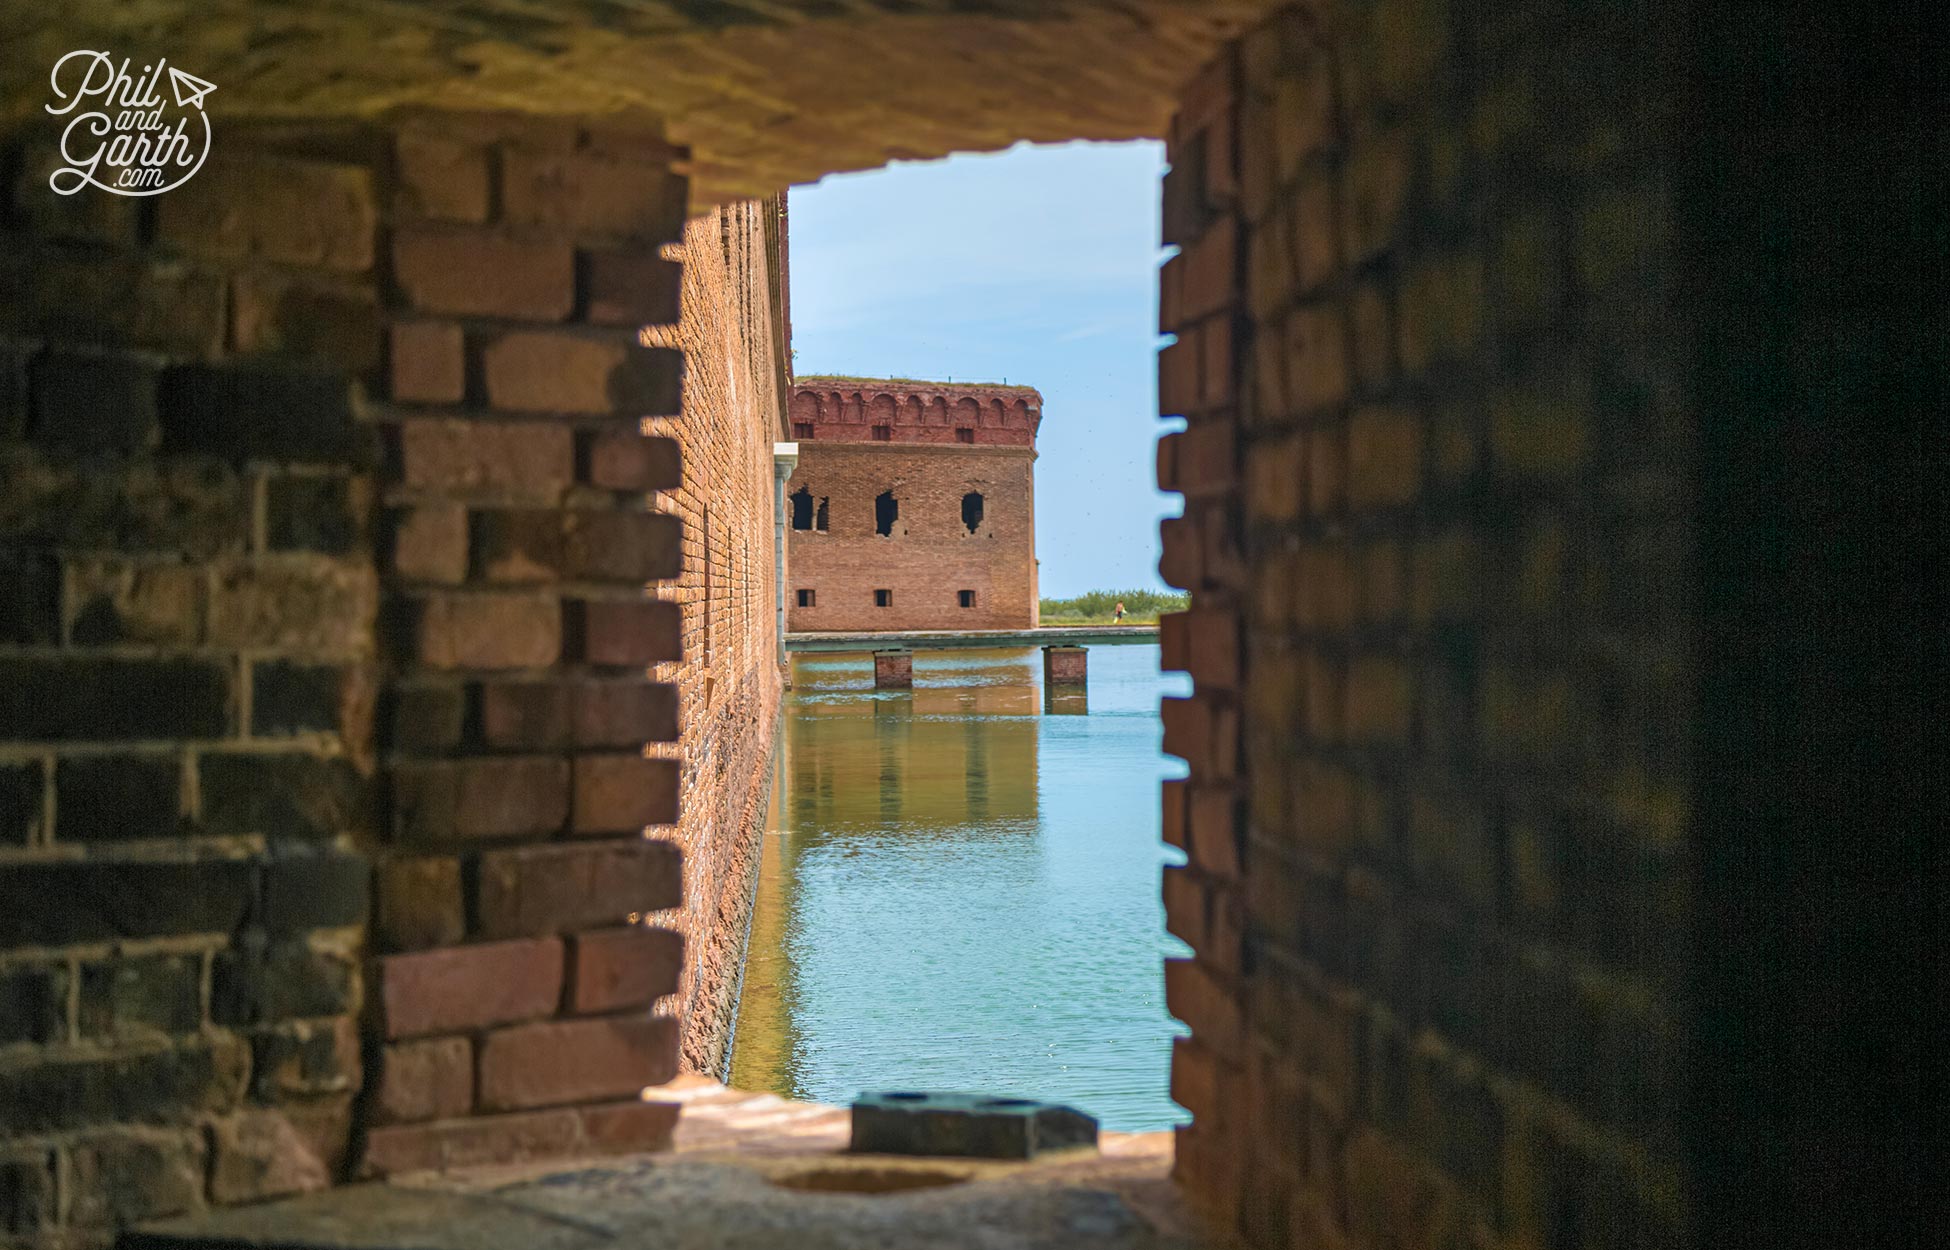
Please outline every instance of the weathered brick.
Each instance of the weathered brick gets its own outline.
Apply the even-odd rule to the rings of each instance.
[[[344,757],[320,757],[310,753],[204,754],[198,762],[202,833],[233,835],[253,834],[276,840],[326,841],[347,834],[358,835],[372,829],[370,782]]]
[[[252,734],[260,736],[280,736],[304,733],[330,733],[339,729],[342,694],[347,684],[347,669],[333,665],[317,665],[286,661],[262,661],[251,665],[252,711]]]
[[[376,878],[376,912],[373,939],[382,949],[395,951],[452,945],[465,936],[466,920],[460,861],[451,857],[388,858],[379,868]]]
[[[575,1110],[457,1119],[440,1123],[377,1127],[367,1134],[361,1174],[376,1177],[485,1164],[507,1164],[567,1157],[579,1152],[582,1142],[580,1116]]]
[[[567,760],[551,757],[523,758],[495,757],[474,760],[402,763],[393,772],[393,798],[396,836],[409,843],[545,835],[561,831],[569,814],[570,770]]]
[[[180,1120],[233,1107],[241,1097],[250,1059],[246,1047],[234,1037],[208,1036],[185,1040],[164,1048],[103,1053],[50,1050],[37,1064],[0,1066],[0,1130],[21,1135],[102,1125],[169,1119]]]
[[[390,396],[396,403],[456,404],[463,399],[465,387],[464,337],[461,328],[453,323],[416,321],[393,324],[390,339]]]
[[[630,916],[676,906],[681,900],[681,852],[672,844],[654,840],[627,838],[605,843],[557,847],[534,847],[484,853],[480,861],[476,910],[483,937],[507,938],[568,933],[624,923]]]
[[[0,946],[55,946],[132,937],[231,932],[246,918],[254,895],[254,877],[250,865],[238,860],[157,863],[74,860],[12,864],[0,877]]]
[[[0,250],[0,289],[20,293],[0,307],[0,327],[28,335],[40,335],[116,348],[137,347],[190,356],[212,356],[225,346],[226,283],[222,275],[205,267],[143,256],[101,256],[11,246]]]
[[[164,1130],[130,1129],[80,1142],[68,1150],[68,1178],[74,1197],[68,1213],[69,1222],[80,1227],[123,1227],[139,1221],[194,1211],[202,1207],[205,1148],[201,1133],[181,1128]]]
[[[475,574],[483,580],[500,583],[551,582],[564,572],[567,517],[559,510],[485,510],[474,513],[470,533],[471,561]]]
[[[570,746],[574,741],[571,718],[572,704],[571,686],[562,682],[490,682],[483,685],[481,693],[481,718],[483,739],[491,746],[529,749]]]
[[[232,948],[215,954],[212,963],[210,1016],[215,1023],[236,1027],[298,1019],[356,1013],[360,1007],[362,986],[357,968],[350,956],[315,948],[304,940],[269,941],[261,934],[245,933]]]
[[[264,1103],[357,1091],[363,1074],[357,1024],[349,1016],[320,1021],[293,1021],[254,1034],[251,1039],[252,1069],[251,1096]]]
[[[28,1238],[54,1225],[57,1210],[56,1170],[60,1163],[52,1146],[27,1144],[0,1148],[0,1235]]]
[[[679,441],[666,437],[647,437],[630,430],[605,430],[592,435],[588,452],[588,480],[591,485],[613,490],[634,492],[678,489],[682,479],[681,453]]]
[[[209,1195],[213,1202],[226,1205],[263,1201],[326,1189],[332,1182],[332,1169],[303,1130],[282,1109],[252,1109],[216,1119],[210,1125]]]
[[[1347,502],[1353,508],[1399,505],[1412,501],[1420,491],[1422,477],[1423,425],[1414,413],[1399,408],[1358,408],[1349,420],[1347,442]]]
[[[204,738],[222,736],[229,728],[230,685],[227,670],[221,665],[186,659],[128,660],[90,657],[0,656],[0,720],[17,738],[27,740],[110,740]]]
[[[676,761],[646,759],[636,754],[616,755],[581,755],[574,760],[574,794],[572,828],[578,834],[622,833],[637,832],[649,825],[675,823],[678,815],[679,767]]]
[[[675,242],[681,238],[689,198],[686,179],[648,161],[613,159],[591,153],[562,153],[515,148],[504,150],[502,160],[503,212],[511,223],[567,230],[583,235],[624,237],[649,243]]]
[[[71,458],[48,459],[10,456],[0,460],[0,539],[28,548],[167,553],[176,557],[205,558],[244,550],[251,536],[251,499],[241,475],[211,462],[193,459],[147,459],[121,464]]]
[[[466,1037],[448,1037],[383,1046],[379,1056],[375,1118],[382,1124],[414,1123],[466,1115],[472,1108],[474,1093],[473,1043]]]
[[[580,933],[572,937],[568,1006],[575,1013],[592,1014],[648,1006],[657,998],[677,992],[683,964],[684,935],[673,931],[634,925],[629,927]]]
[[[311,274],[255,270],[236,274],[231,283],[231,338],[237,355],[272,355],[310,361],[364,381],[374,377],[384,349],[384,321],[374,290],[363,282],[316,278]]]
[[[590,664],[625,667],[633,667],[682,659],[680,606],[676,603],[635,598],[631,600],[591,600],[583,603],[584,657]]]
[[[582,255],[582,279],[586,302],[585,316],[590,323],[635,326],[676,324],[680,315],[681,265],[647,250],[635,251],[598,251]]]
[[[35,645],[59,642],[61,626],[61,573],[59,564],[50,556],[32,552],[0,551],[0,643]]]
[[[678,1021],[671,1017],[626,1016],[523,1025],[490,1033],[481,1045],[479,1065],[479,1102],[487,1110],[520,1110],[625,1097],[672,1079],[678,1071]]]
[[[434,668],[518,669],[547,667],[557,662],[562,652],[562,614],[560,601],[546,593],[504,592],[432,595],[422,605],[416,640],[421,661]]]
[[[45,822],[43,769],[38,761],[0,761],[0,846],[22,846],[30,844],[42,833]]]
[[[397,231],[394,242],[394,277],[405,296],[420,311],[458,315],[504,317],[535,321],[561,321],[574,309],[574,256],[571,247],[563,243],[513,240],[492,231],[457,228],[408,227]]]
[[[376,461],[377,441],[371,429],[355,417],[350,383],[342,373],[302,362],[249,361],[212,365],[184,365],[163,371],[158,392],[163,451],[173,453],[200,453],[241,461],[266,461],[369,465]]]
[[[682,353],[673,349],[644,347],[617,335],[524,331],[505,334],[487,345],[481,354],[488,400],[494,407],[511,411],[638,416],[674,415],[680,411],[683,364]]]
[[[674,685],[627,679],[579,682],[570,687],[572,698],[573,737],[576,744],[584,747],[633,745],[645,742],[677,741],[679,731],[677,690]]]
[[[213,157],[198,176],[158,200],[157,233],[159,240],[194,255],[226,259],[260,259],[289,264],[350,271],[363,271],[372,265],[378,221],[371,172],[361,168],[249,152],[232,157]]]
[[[637,583],[677,577],[682,569],[683,523],[675,516],[631,510],[583,510],[564,513],[563,575],[580,580],[607,580]]]
[[[395,141],[395,166],[400,180],[395,203],[402,216],[471,223],[485,222],[490,210],[491,168],[487,146],[448,135],[431,126],[403,130]]]
[[[0,969],[0,1047],[16,1043],[42,1044],[67,1040],[67,1003],[70,981],[69,971],[65,965],[21,965]]]
[[[88,1040],[112,1040],[158,1034],[183,1035],[196,1032],[201,1022],[202,958],[191,955],[157,955],[83,964],[81,971],[79,1013],[81,1035]]]
[[[1349,366],[1344,329],[1339,308],[1327,305],[1316,305],[1294,310],[1285,321],[1288,376],[1291,402],[1298,412],[1317,412],[1335,407],[1345,400],[1349,391]]]
[[[127,642],[189,647],[202,641],[209,576],[205,567],[180,564],[87,559],[71,561],[66,579],[70,641],[79,646],[99,646]]]
[[[369,911],[371,887],[371,866],[363,855],[344,851],[288,844],[279,848],[283,853],[262,866],[258,888],[257,922],[274,934],[288,934],[323,928],[338,928],[363,924]]]
[[[149,451],[157,440],[157,389],[161,358],[118,352],[113,353],[47,349],[31,360],[28,373],[32,412],[30,436],[38,443],[67,452],[129,456]]]
[[[343,557],[362,544],[367,493],[364,482],[344,476],[278,475],[266,481],[266,540],[268,549],[275,552],[312,552]]]
[[[574,481],[573,431],[560,426],[530,422],[473,422],[458,420],[432,419],[401,422],[400,434],[404,481],[411,488],[439,491],[488,490],[540,495],[553,499]]]
[[[588,1153],[600,1155],[657,1151],[669,1148],[680,1114],[680,1104],[637,1099],[615,1103],[581,1107],[578,1112],[583,1128],[583,1149]]]
[[[402,511],[394,517],[392,569],[396,576],[407,580],[452,585],[465,580],[469,561],[469,538],[467,510],[458,504],[430,504]]]
[[[56,812],[54,835],[57,842],[97,842],[169,837],[177,833],[182,814],[179,796],[183,765],[179,755],[138,755],[80,756],[61,759],[55,768]]]
[[[1238,988],[1220,981],[1205,967],[1192,959],[1166,959],[1165,964],[1166,1005],[1169,1013],[1185,1023],[1202,1046],[1209,1048],[1225,1061],[1238,1062],[1242,1057],[1243,1021]]]
[[[387,743],[393,750],[408,753],[438,753],[458,745],[462,738],[466,705],[464,691],[459,684],[395,684],[388,690]]]
[[[535,940],[497,942],[384,957],[379,963],[379,988],[385,1035],[390,1040],[448,1033],[462,1033],[554,1015],[563,997],[564,944],[553,937]]]

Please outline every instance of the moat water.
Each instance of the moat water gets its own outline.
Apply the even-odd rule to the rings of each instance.
[[[1159,782],[1183,767],[1161,753],[1160,695],[1187,693],[1183,674],[1160,674],[1157,646],[1092,647],[1087,697],[1059,693],[1046,703],[1037,650],[916,653],[913,691],[875,691],[870,656],[805,656],[794,662],[735,1040],[732,1084],[842,1105],[864,1090],[905,1088],[988,1092],[1071,1103],[1120,1132],[1162,1129],[1188,1118],[1167,1096],[1170,1040],[1182,1030],[1164,1012],[1162,960],[1185,949],[1162,929],[1161,867],[1179,854],[1160,841]]]

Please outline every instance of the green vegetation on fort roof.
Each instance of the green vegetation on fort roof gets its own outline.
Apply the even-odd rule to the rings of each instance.
[[[1040,622],[1044,625],[1080,625],[1112,623],[1115,606],[1121,601],[1127,609],[1123,624],[1155,624],[1160,614],[1186,610],[1190,597],[1184,592],[1141,590],[1095,591],[1067,599],[1044,598],[1040,600]]]
[[[792,384],[796,386],[828,384],[870,386],[875,385],[892,385],[943,389],[958,388],[981,388],[1035,391],[1033,386],[1002,382],[960,379],[950,381],[896,377],[870,377],[847,375],[806,375],[794,377]]]

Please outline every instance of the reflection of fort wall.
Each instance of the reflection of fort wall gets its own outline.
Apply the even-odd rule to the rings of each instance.
[[[1011,824],[1034,821],[1038,810],[1039,695],[1033,684],[919,688],[912,691],[821,700],[817,693],[799,695],[786,720],[788,797],[795,835],[803,837],[844,830],[938,827],[963,828],[989,820]]]

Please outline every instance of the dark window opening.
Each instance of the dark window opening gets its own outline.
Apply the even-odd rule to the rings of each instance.
[[[973,444],[975,440],[975,432],[973,428],[967,427],[958,427],[955,432],[956,442],[964,444]]]
[[[815,437],[815,424],[808,422],[795,422],[792,427],[795,439],[810,440]]]
[[[815,515],[814,529],[825,533],[828,529],[828,497],[821,497],[818,502]]]
[[[963,496],[961,510],[962,520],[969,533],[975,533],[983,521],[985,512],[985,498],[980,492],[969,492]]]
[[[884,608],[892,606],[892,593],[890,589],[875,589],[874,594],[875,606]]]
[[[898,502],[891,491],[880,493],[875,502],[876,534],[883,536],[891,536],[898,517]]]
[[[791,525],[794,530],[808,530],[814,527],[814,512],[813,499],[808,488],[803,487],[790,496],[791,514]]]
[[[964,589],[958,592],[958,599],[960,608],[971,608],[975,606],[976,596],[973,590]]]
[[[873,425],[871,429],[871,436],[873,441],[880,441],[884,442],[891,441],[892,427],[887,425]]]
[[[803,608],[810,608],[815,606],[815,592],[810,589],[798,589],[797,593],[797,606]]]

